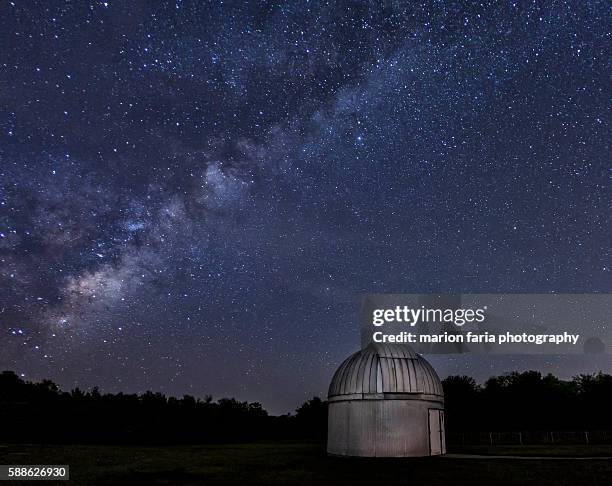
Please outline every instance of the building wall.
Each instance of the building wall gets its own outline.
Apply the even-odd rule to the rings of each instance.
[[[429,440],[429,409],[444,409],[440,402],[418,400],[380,399],[378,400],[365,400],[333,401],[329,402],[328,439],[327,453],[338,455],[373,457],[405,457],[430,455]]]

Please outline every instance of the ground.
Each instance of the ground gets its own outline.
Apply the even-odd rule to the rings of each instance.
[[[0,446],[0,464],[69,464],[71,484],[105,484],[156,485],[166,484],[199,485],[267,484],[274,485],[413,485],[522,485],[526,484],[549,485],[612,485],[612,460],[603,456],[612,457],[612,446],[560,446],[553,449],[545,447],[511,448],[476,448],[454,452],[464,453],[513,455],[524,451],[532,458],[507,459],[491,457],[467,458],[459,454],[450,456],[413,459],[356,459],[327,457],[321,444],[284,442],[219,445],[146,447],[142,446],[38,445]],[[564,455],[566,459],[532,457]],[[596,459],[584,459],[585,456],[602,456]],[[567,456],[584,457],[568,460]]]

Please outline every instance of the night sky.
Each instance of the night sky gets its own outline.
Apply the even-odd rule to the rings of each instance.
[[[429,4],[390,2],[68,2],[1,1],[0,10],[0,369],[11,369],[31,380],[50,378],[68,390],[76,386],[114,391],[225,396],[260,402],[273,413],[288,412],[313,394],[324,395],[334,369],[359,346],[359,295],[369,292],[598,292],[610,290],[610,128],[612,17],[608,2],[433,2]],[[442,376],[450,371],[482,378],[516,368],[537,367],[565,376],[595,369],[584,359],[459,357],[431,359]],[[595,366],[612,372],[609,354]]]

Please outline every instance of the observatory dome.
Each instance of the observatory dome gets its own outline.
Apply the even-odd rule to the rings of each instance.
[[[443,398],[443,391],[441,382],[432,366],[409,346],[400,344],[380,344],[372,343],[364,349],[353,354],[342,363],[334,375],[329,388],[328,398],[359,399],[371,394],[390,394],[404,393],[431,395]]]
[[[328,453],[337,455],[399,457],[436,455],[445,453],[443,391],[441,382],[432,366],[408,345],[372,343],[349,357],[342,363],[334,375],[329,388]]]

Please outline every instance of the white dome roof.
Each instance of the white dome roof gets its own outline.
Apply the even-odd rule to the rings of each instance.
[[[342,363],[334,375],[329,388],[328,398],[355,400],[367,398],[363,395],[398,394],[422,394],[443,397],[443,390],[441,382],[435,371],[429,363],[409,346],[404,344],[386,344],[372,343],[365,348],[353,354]]]

